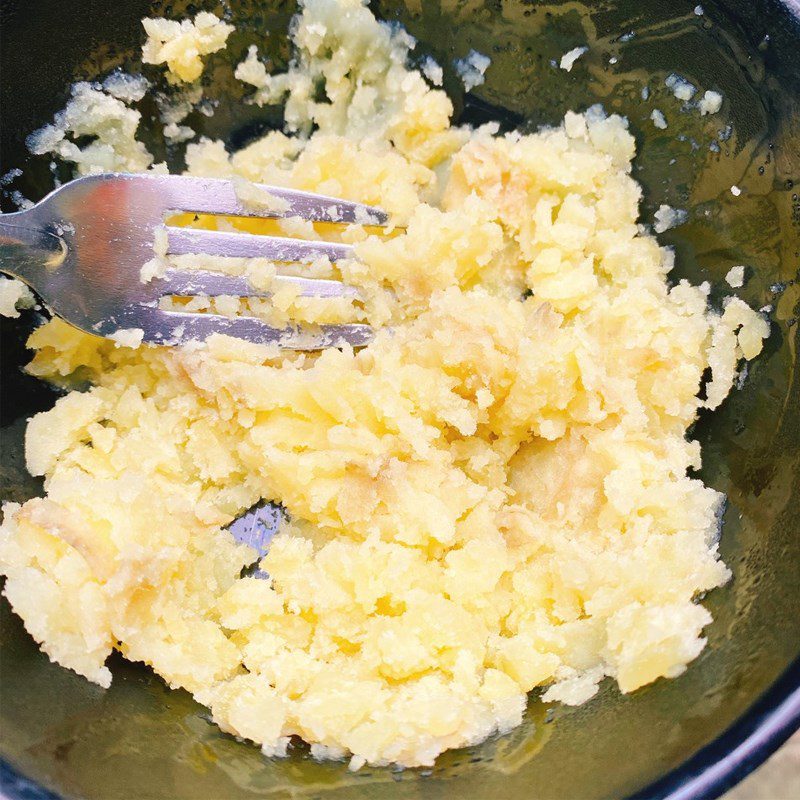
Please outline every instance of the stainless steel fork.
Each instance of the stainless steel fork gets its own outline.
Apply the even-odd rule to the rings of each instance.
[[[164,275],[145,283],[140,278],[141,267],[155,256],[156,231],[166,229],[168,255],[197,253],[234,257],[261,257],[280,262],[310,262],[325,255],[333,262],[353,256],[348,244],[232,232],[173,227],[164,223],[171,212],[253,217],[299,216],[307,220],[382,225],[388,218],[382,210],[330,197],[276,187],[261,187],[288,205],[280,214],[243,205],[230,181],[186,176],[143,174],[102,174],[79,178],[60,187],[30,209],[0,216],[0,270],[26,282],[53,312],[82,330],[105,337],[124,329],[141,329],[145,343],[175,345],[221,333],[256,342],[274,342],[285,348],[314,350],[345,343],[355,346],[366,344],[373,334],[369,325],[355,324],[276,328],[252,316],[228,317],[216,314],[169,311],[158,308],[162,296],[221,296],[264,297],[270,294],[254,287],[244,278],[203,271],[167,269]],[[338,281],[278,275],[275,283],[294,284],[302,296],[356,296],[357,290]]]

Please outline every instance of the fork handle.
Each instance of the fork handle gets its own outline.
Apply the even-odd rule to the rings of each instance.
[[[66,257],[66,245],[60,237],[39,226],[29,213],[24,211],[0,216],[0,271],[23,280],[36,290],[46,272],[56,268]]]

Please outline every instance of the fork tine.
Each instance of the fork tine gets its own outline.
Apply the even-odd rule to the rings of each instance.
[[[365,345],[375,336],[371,327],[363,324],[323,325],[315,329],[308,326],[300,327],[277,328],[253,317],[227,317],[213,314],[157,311],[167,317],[157,325],[159,329],[167,328],[166,335],[159,338],[158,330],[151,339],[145,329],[145,339],[159,343],[180,344],[195,340],[203,341],[213,334],[222,334],[258,343],[274,343],[285,349],[312,351],[344,345],[356,347]]]
[[[226,295],[248,297],[270,297],[274,292],[274,288],[264,290],[256,288],[244,277],[226,275],[207,271],[168,269],[162,277],[154,279],[153,283],[161,290],[162,295],[191,296],[198,295],[213,296]],[[302,278],[298,276],[277,275],[272,278],[272,287],[290,285],[298,288],[301,297],[320,297],[324,298],[343,297],[358,298],[359,293],[357,288],[335,280]]]
[[[266,258],[274,261],[293,262],[311,262],[326,255],[332,262],[352,257],[354,248],[347,244],[323,241],[314,241],[245,233],[186,228],[168,227],[168,254],[174,255],[203,253],[210,255],[230,257]]]
[[[125,329],[140,329],[143,333],[143,341],[152,344],[173,346],[195,341],[203,341],[213,334],[218,333],[258,343],[274,343],[285,349],[312,351],[347,345],[358,347],[368,344],[374,336],[373,328],[364,324],[347,324],[277,328],[257,318],[245,316],[229,317],[214,314],[167,311],[152,305],[133,304],[119,314],[105,319],[93,326],[90,332],[103,336],[108,336]]]
[[[152,180],[161,182],[176,210],[191,211],[197,213],[224,214],[253,217],[273,217],[298,216],[308,220],[379,225],[387,224],[388,215],[381,209],[337,198],[302,191],[256,184],[271,195],[287,202],[287,210],[277,211],[248,207],[237,197],[233,183],[229,180],[188,176],[169,175],[165,176],[147,176]]]

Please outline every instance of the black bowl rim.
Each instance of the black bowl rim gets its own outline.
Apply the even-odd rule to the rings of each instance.
[[[797,658],[755,703],[718,737],[680,765],[645,789],[630,796],[627,800],[714,800],[736,785],[763,763],[794,733],[800,729],[800,658]]]
[[[670,772],[644,789],[630,796],[627,800],[714,800],[741,781],[764,762],[796,731],[800,729],[800,657],[790,666],[754,704],[717,738]],[[0,759],[0,800],[62,800],[62,797],[23,775],[4,760]]]

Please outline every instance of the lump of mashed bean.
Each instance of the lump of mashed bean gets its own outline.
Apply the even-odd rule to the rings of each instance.
[[[193,20],[178,21],[161,18],[145,18],[142,22],[148,37],[143,48],[142,57],[143,62],[149,64],[166,64],[168,68],[168,78],[175,82],[193,82],[200,77],[203,67],[202,57],[223,49],[228,37],[235,27],[224,22],[213,14],[204,11],[198,13]]]
[[[723,97],[718,91],[707,90],[699,101],[698,106],[701,115],[711,115],[716,113],[722,108]]]
[[[742,265],[732,266],[726,274],[725,279],[728,284],[733,288],[739,288],[744,285],[745,277],[745,267]]]
[[[312,132],[305,139],[274,132],[233,154],[209,139],[188,146],[187,163],[191,173],[234,177],[245,196],[252,181],[332,194],[385,207],[399,227],[388,237],[355,225],[341,235],[355,246],[356,259],[309,264],[308,275],[344,279],[360,289],[359,308],[316,307],[311,318],[349,313],[379,329],[370,346],[303,354],[218,336],[184,348],[131,347],[87,335],[55,319],[33,332],[31,373],[50,380],[89,379],[90,390],[70,393],[30,421],[25,442],[28,468],[45,479],[45,496],[5,507],[0,553],[6,596],[51,659],[106,687],[112,678],[105,661],[114,648],[196,695],[223,729],[260,744],[267,755],[285,755],[289,736],[301,736],[319,757],[352,756],[351,764],[430,765],[443,750],[475,743],[521,724],[527,693],[541,686],[547,700],[578,704],[590,699],[606,676],[624,692],[682,673],[703,648],[710,615],[697,599],[730,577],[716,550],[721,495],[686,473],[700,465],[700,445],[685,435],[701,407],[722,403],[742,360],[757,355],[769,324],[735,297],[717,314],[708,307],[709,287],[666,283],[674,256],[637,224],[641,189],[630,175],[635,140],[619,116],[567,112],[563,125],[524,135],[452,128],[450,100],[406,66],[410,39],[402,30],[379,23],[358,0],[306,0],[293,33],[298,55],[287,73],[269,78],[286,99],[289,128]],[[269,579],[241,576],[256,556],[223,528],[262,499],[282,504],[289,518],[259,565]],[[314,236],[307,222],[290,218],[270,222],[287,234]],[[278,294],[248,312],[268,315],[295,302]],[[233,258],[210,267],[240,274],[247,266]],[[704,401],[697,396],[708,367],[714,373]],[[265,222],[236,220],[226,223],[258,231]],[[263,280],[276,280],[276,265],[262,263]],[[258,86],[260,70],[244,71]]]
[[[26,143],[31,152],[37,155],[51,153],[63,160],[75,163],[78,175],[108,171],[139,172],[147,170],[153,162],[152,156],[135,136],[141,117],[140,112],[127,106],[123,101],[87,82],[78,82],[72,88],[72,96],[64,110],[57,115],[53,123],[46,125],[28,136]],[[81,141],[85,138],[91,139],[86,145]]]
[[[30,308],[34,305],[35,301],[34,295],[26,284],[19,280],[10,278],[4,276],[0,276],[0,315],[7,317],[15,318],[20,316],[20,309]]]
[[[559,67],[565,71],[570,72],[576,61],[590,49],[586,46],[578,46],[569,51],[562,56],[559,63]]]
[[[485,74],[491,63],[491,58],[472,49],[465,57],[454,62],[457,73],[461,79],[466,91],[470,91],[485,82]],[[423,74],[427,75],[423,68]]]

